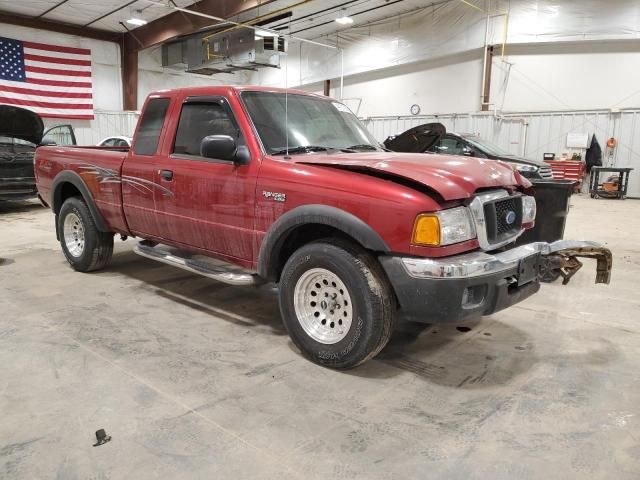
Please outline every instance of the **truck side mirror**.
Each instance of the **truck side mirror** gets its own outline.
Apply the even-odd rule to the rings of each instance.
[[[200,152],[201,156],[208,158],[233,161],[235,160],[237,149],[236,141],[231,136],[225,135],[210,135],[203,138],[200,145]]]

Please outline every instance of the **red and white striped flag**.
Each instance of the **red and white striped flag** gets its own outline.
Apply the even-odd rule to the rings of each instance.
[[[76,119],[93,119],[92,81],[91,72],[91,53],[89,49],[58,46],[17,40],[0,37],[0,104],[10,104],[33,110],[42,117],[50,117]]]

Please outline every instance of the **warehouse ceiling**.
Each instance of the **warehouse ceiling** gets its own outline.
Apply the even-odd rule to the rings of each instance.
[[[255,3],[265,3],[231,19],[236,21],[249,22],[257,18],[264,19],[263,25],[306,38],[312,38],[330,34],[352,27],[361,26],[419,8],[451,1],[405,0],[274,0]],[[0,8],[0,13],[6,13],[37,20],[41,20],[111,32],[123,32],[127,29],[134,30],[136,26],[125,23],[133,17],[150,22],[176,12],[168,4],[168,0],[103,0],[96,2],[85,0],[24,0],[20,2],[3,2]],[[196,2],[192,0],[170,0],[173,5],[184,8],[192,7]],[[336,23],[334,19],[347,15],[353,19],[353,24],[344,26]],[[217,4],[243,4],[237,0],[219,0]],[[208,27],[213,27],[218,23],[212,19]],[[201,21],[195,30],[202,30]],[[269,22],[271,14],[276,20]],[[188,18],[192,14],[184,13]]]

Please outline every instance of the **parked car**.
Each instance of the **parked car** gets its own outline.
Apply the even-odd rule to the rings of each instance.
[[[73,269],[86,272],[103,268],[112,256],[114,234],[141,238],[134,250],[140,255],[234,285],[278,282],[281,313],[290,338],[305,356],[321,365],[349,369],[375,356],[389,340],[397,313],[422,322],[467,320],[497,312],[539,291],[538,271],[544,263],[562,271],[566,281],[581,266],[576,256],[596,257],[598,261],[596,282],[609,282],[612,253],[592,242],[533,243],[514,248],[508,247],[535,222],[535,200],[526,193],[531,183],[507,165],[475,158],[437,156],[425,163],[423,155],[384,152],[346,105],[322,96],[278,89],[215,86],[162,91],[148,96],[130,150],[122,151],[105,148],[39,148],[35,156],[39,194],[53,210],[62,251]]]
[[[107,137],[97,144],[97,146],[108,147],[130,147],[132,141],[131,137],[123,136],[110,136],[112,137]]]
[[[64,138],[66,144],[76,144],[72,127],[68,125],[60,125],[49,129],[45,131],[43,122],[39,115],[29,110],[8,105],[0,105],[0,201],[29,199],[37,195],[34,173],[34,151],[40,144],[53,144]]]
[[[529,179],[543,179],[548,180],[553,179],[551,167],[547,163],[514,155],[474,134],[446,132],[445,127],[439,123],[431,123],[414,127],[396,136],[389,137],[384,143],[385,147],[393,151],[401,152],[432,153],[469,156],[479,158],[485,158],[504,161],[512,164],[525,177]]]

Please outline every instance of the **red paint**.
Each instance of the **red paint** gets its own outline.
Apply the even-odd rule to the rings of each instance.
[[[64,170],[73,170],[83,177],[110,228],[115,232],[142,237],[224,258],[246,267],[255,268],[260,245],[267,231],[282,214],[299,206],[311,204],[324,204],[344,210],[360,218],[380,235],[393,252],[426,257],[446,256],[479,248],[476,240],[441,248],[416,247],[410,244],[415,217],[420,213],[435,211],[462,203],[480,189],[503,188],[523,190],[528,183],[509,167],[497,162],[465,157],[430,156],[383,152],[342,154],[313,154],[293,155],[291,159],[265,155],[239,99],[239,92],[246,89],[283,92],[277,89],[254,87],[200,87],[154,93],[148,99],[163,97],[171,99],[156,155],[146,156],[106,148],[42,147],[36,151],[36,167],[39,193],[51,205],[51,185],[55,175]],[[171,152],[182,103],[187,96],[221,96],[227,99],[246,140],[252,159],[247,165],[176,158]],[[111,170],[115,176],[123,178],[120,183],[108,181],[88,169],[87,164]],[[286,202],[277,202],[262,195],[263,191],[286,193]],[[167,180],[161,177],[160,170],[173,170],[173,180]],[[132,182],[143,182],[148,188]]]

